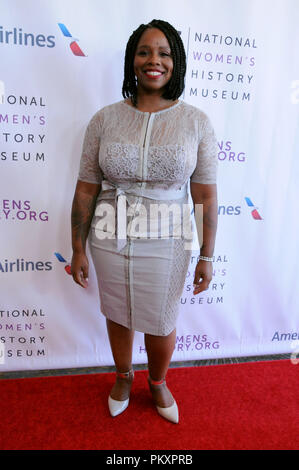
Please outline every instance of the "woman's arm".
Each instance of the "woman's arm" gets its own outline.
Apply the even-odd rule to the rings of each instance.
[[[203,206],[202,217],[203,215],[202,225],[196,227],[202,241],[202,245],[200,249],[200,255],[209,257],[213,257],[216,236],[218,217],[217,186],[216,184],[203,184],[190,182],[190,190],[194,206],[195,208],[195,204],[202,204]],[[212,278],[212,262],[201,260],[199,260],[196,267],[195,272],[194,283],[198,285],[194,290],[194,294],[196,294],[207,289]],[[201,277],[203,281],[199,282]]]
[[[85,182],[78,180],[76,187],[72,205],[71,218],[72,240],[73,255],[71,268],[74,281],[83,287],[87,287],[88,269],[88,260],[86,254],[86,242],[95,208],[96,200],[102,184],[94,184]]]

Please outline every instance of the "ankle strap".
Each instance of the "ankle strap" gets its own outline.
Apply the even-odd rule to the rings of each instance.
[[[128,378],[131,374],[134,375],[134,373],[133,369],[131,369],[127,372],[120,372],[116,371],[116,375],[119,377],[124,378]]]
[[[148,376],[149,378],[150,383],[153,385],[160,385],[164,383],[165,382],[165,378],[162,379],[158,381],[156,381],[150,378],[152,377]]]

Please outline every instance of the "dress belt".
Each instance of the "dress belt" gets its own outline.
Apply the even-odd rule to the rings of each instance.
[[[101,185],[101,191],[98,200],[107,199],[111,199],[111,190],[115,190],[115,203],[117,218],[117,224],[116,222],[117,230],[116,234],[117,238],[117,250],[118,252],[126,246],[127,242],[127,238],[121,238],[118,236],[120,232],[119,207],[119,196],[128,194],[129,195],[133,195],[139,197],[143,197],[151,199],[160,200],[169,200],[180,199],[184,197],[187,193],[187,182],[182,185],[179,189],[161,189],[155,188],[153,189],[141,187],[127,187],[129,188],[122,187],[115,183],[107,180],[102,180]]]

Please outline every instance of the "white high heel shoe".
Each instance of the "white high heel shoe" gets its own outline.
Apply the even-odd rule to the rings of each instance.
[[[120,414],[128,407],[129,403],[129,398],[125,400],[119,401],[121,400],[117,400],[113,399],[109,394],[108,401],[108,405],[111,416],[114,417]],[[133,374],[132,379],[134,378],[134,373],[133,369],[128,370],[130,371],[124,373],[116,372],[117,377],[119,377],[127,379],[131,375],[129,374]]]
[[[169,407],[160,407],[156,405],[156,408],[159,414],[164,418],[176,424],[179,422],[179,416],[178,407],[176,402],[174,398],[174,403]],[[148,376],[148,380],[151,385],[161,385],[167,382],[164,378],[160,381],[155,381],[150,378],[150,376]]]

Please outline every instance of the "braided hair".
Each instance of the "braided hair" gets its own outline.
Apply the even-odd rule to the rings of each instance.
[[[134,70],[134,59],[137,46],[141,36],[146,29],[151,28],[158,28],[164,33],[169,43],[173,59],[173,70],[172,75],[165,88],[161,98],[175,100],[181,95],[185,87],[184,80],[186,69],[186,56],[184,46],[181,37],[175,28],[169,23],[165,21],[153,19],[149,24],[141,24],[132,34],[129,38],[126,48],[125,54],[124,73],[124,77],[122,89],[122,94],[124,98],[130,97],[132,102],[133,106],[137,107],[137,87]]]

